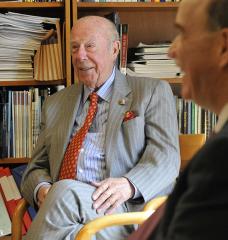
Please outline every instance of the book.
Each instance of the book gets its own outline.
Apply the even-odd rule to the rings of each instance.
[[[28,165],[24,164],[19,166],[18,166],[11,169],[12,174],[18,187],[19,189],[20,187],[22,176],[27,166]],[[28,208],[28,212],[32,220],[33,219],[34,219],[36,215],[36,210],[32,207],[31,206]]]
[[[8,168],[4,168],[5,174],[7,176],[9,184],[10,185],[13,197],[16,204],[17,205],[21,198],[22,198],[18,187],[12,174],[9,168],[7,167]],[[30,217],[27,211],[26,211],[23,218],[23,221],[25,229],[28,230],[31,224],[31,222],[32,222]]]
[[[1,194],[3,198],[7,211],[11,220],[12,220],[13,214],[14,212],[16,207],[16,203],[13,196],[10,185],[6,176],[3,175],[1,171],[0,173],[0,188]],[[25,233],[25,230],[23,225],[23,233]]]
[[[7,144],[9,135],[8,137],[7,125],[8,123],[7,114],[8,104],[7,93],[6,89],[2,89],[1,91],[0,89],[0,130],[1,128],[0,135],[0,158],[4,158],[7,157],[8,153],[8,147]]]
[[[0,171],[0,184],[2,189],[2,193],[5,204],[9,215],[11,220],[12,220],[13,215],[16,208],[17,204],[21,198],[21,195],[14,179],[11,173],[9,168],[1,168]],[[28,230],[31,224],[31,219],[27,212],[25,212],[23,219],[22,232],[23,236],[26,232],[26,230]]]
[[[2,192],[0,189],[0,211],[1,215],[0,220],[0,237],[3,236],[10,234],[11,234],[11,221],[8,214],[5,204],[4,200],[3,199]]]
[[[120,25],[121,27],[121,33],[122,31],[121,38],[121,52],[120,67],[120,71],[124,74],[126,75],[127,61],[128,44],[128,24],[122,24]]]

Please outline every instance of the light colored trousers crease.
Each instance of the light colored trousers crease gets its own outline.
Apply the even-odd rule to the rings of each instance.
[[[74,180],[62,180],[53,184],[44,202],[38,212],[29,230],[23,240],[74,240],[77,233],[83,227],[85,223],[102,215],[97,213],[92,207],[92,195],[96,188],[91,185]],[[110,227],[97,233],[93,239],[100,240],[121,240],[126,238],[133,229],[133,226],[117,226],[115,227]],[[117,213],[126,212],[126,207],[123,205],[117,209]]]

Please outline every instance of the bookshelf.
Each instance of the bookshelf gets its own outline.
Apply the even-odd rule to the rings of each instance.
[[[182,78],[180,77],[178,78],[166,78],[162,79],[167,81],[168,82],[170,82],[168,83],[172,85],[173,84],[177,84],[178,85],[182,84]]]
[[[119,13],[120,17],[122,23],[129,23],[129,47],[135,47],[139,42],[143,42],[148,43],[159,41],[171,41],[175,36],[177,32],[173,24],[178,6],[178,3],[171,2],[163,3],[147,3],[139,2],[135,3],[127,2],[109,2],[105,3],[87,2],[77,2],[77,0],[73,0],[73,23],[77,22],[77,18],[82,16],[89,15],[98,15],[102,16],[110,12],[116,11]],[[154,33],[149,35],[148,32]]]
[[[62,2],[0,2],[0,13],[4,13],[8,11],[12,11],[27,14],[31,14],[44,16],[51,17],[58,17],[61,19],[61,23],[65,22],[65,35],[61,37],[64,39],[64,50],[63,54],[65,57],[65,61],[64,65],[66,66],[65,73],[65,78],[61,80],[52,82],[50,85],[58,85],[63,84],[67,86],[71,85],[71,65],[70,42],[70,38],[71,20],[70,1],[64,1]],[[37,85],[45,85],[41,81],[41,83],[31,80],[32,81],[21,81],[21,83],[17,83],[21,86]],[[12,86],[12,85],[16,86],[17,84],[13,80],[9,82],[8,81],[0,82],[0,86]]]
[[[61,80],[47,81],[38,81],[34,80],[24,81],[15,81],[11,80],[13,81],[3,81],[1,82],[0,80],[0,87],[5,87],[9,86],[7,87],[18,86],[52,86],[61,85],[65,85],[65,80]]]
[[[157,3],[153,2],[104,2],[100,3],[96,2],[77,2],[77,0],[72,0],[72,9],[73,23],[76,23],[77,19],[84,16],[90,15],[94,15],[103,16],[109,13],[114,12],[118,12],[122,24],[123,22],[128,24],[128,48],[134,48],[141,42],[145,44],[152,44],[158,42],[170,42],[174,39],[178,32],[174,24],[179,2],[161,2]],[[173,91],[174,95],[180,96],[181,87],[182,81],[182,77],[177,77],[173,78],[165,78],[164,80],[168,81]],[[178,117],[182,118],[184,107],[181,111],[178,107]],[[205,116],[202,120],[202,125],[206,124],[205,123],[204,119],[209,116]],[[180,129],[182,129],[181,125],[182,121],[181,119],[179,122]],[[199,126],[201,120],[197,119]],[[215,123],[214,119],[212,122]],[[182,130],[179,132],[182,133]],[[199,115],[201,116],[201,112]],[[213,115],[213,119],[215,118]]]
[[[12,79],[0,80],[0,89],[4,88],[17,90],[18,89],[28,89],[28,87],[34,87],[39,88],[52,87],[60,85],[70,86],[72,84],[71,71],[71,64],[70,41],[71,19],[71,1],[63,1],[61,2],[0,2],[0,13],[13,12],[38,16],[53,17],[60,18],[60,26],[62,47],[63,51],[64,67],[64,78],[62,79],[50,81],[39,81],[32,79],[20,80]],[[31,159],[21,157],[23,158],[4,158],[0,159],[0,166],[9,164],[13,167],[13,164],[20,164],[27,163]],[[65,27],[63,32],[63,22]]]
[[[30,160],[30,158],[4,158],[0,159],[0,165],[16,164],[24,164],[29,162]]]
[[[114,11],[118,13],[120,17],[121,23],[127,23],[129,27],[128,36],[128,47],[131,48],[135,47],[141,42],[146,44],[150,44],[156,42],[171,42],[177,34],[177,31],[174,25],[175,17],[179,4],[178,2],[164,2],[160,3],[148,2],[104,2],[100,3],[94,2],[77,2],[77,0],[72,0],[72,9],[73,23],[76,23],[77,18],[88,15],[96,15],[103,16]],[[182,79],[180,78],[169,78],[164,80],[168,81],[171,86],[173,90],[174,94],[180,94],[180,87],[182,83]]]
[[[23,9],[34,8],[62,8],[64,7],[64,3],[62,2],[0,2],[0,8],[11,9],[20,9],[25,8]]]
[[[122,23],[126,23],[129,25],[128,38],[128,48],[136,47],[141,41],[146,44],[150,44],[155,42],[170,41],[176,36],[177,32],[174,26],[174,22],[177,9],[179,4],[174,2],[155,3],[149,2],[106,2],[102,3],[92,2],[77,2],[77,0],[72,0],[72,9],[73,23],[77,22],[77,18],[88,15],[96,15],[103,16],[114,11],[118,12]],[[181,78],[176,78],[174,79],[165,79],[171,84],[181,84]]]

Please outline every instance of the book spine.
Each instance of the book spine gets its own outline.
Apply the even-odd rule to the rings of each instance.
[[[120,70],[122,73],[126,75],[127,59],[128,43],[128,24],[121,24],[122,26],[122,33],[121,44],[122,42],[121,47],[121,53],[122,51],[120,62],[121,60]]]

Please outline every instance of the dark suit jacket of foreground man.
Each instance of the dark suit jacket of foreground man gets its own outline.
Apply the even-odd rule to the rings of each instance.
[[[167,202],[164,216],[152,234],[151,231],[152,226],[151,222],[153,217],[151,217],[128,239],[131,240],[137,239],[144,240],[146,239],[155,240],[227,240],[228,238],[228,164],[228,120],[225,125],[219,133],[209,139],[203,148],[195,155],[190,163],[181,175],[172,194],[170,196]]]

